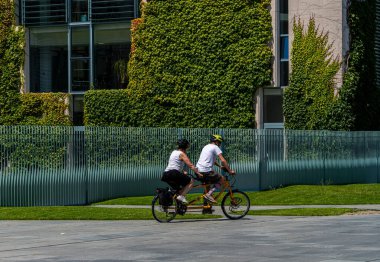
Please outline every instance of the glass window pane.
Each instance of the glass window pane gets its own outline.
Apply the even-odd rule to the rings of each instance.
[[[282,110],[283,102],[283,96],[281,95],[265,95],[264,98],[264,123],[282,123],[283,121],[283,108]]]
[[[25,25],[32,25],[55,24],[62,24],[66,23],[66,0],[23,0],[22,3],[23,9],[22,7],[23,16],[25,21]]]
[[[289,25],[288,20],[280,20],[280,34],[289,34]]]
[[[288,17],[288,0],[280,0],[280,34],[288,34],[289,32],[288,25],[289,27],[288,22],[289,18]]]
[[[280,13],[283,13],[288,14],[288,0],[280,0]]]
[[[281,60],[288,60],[289,58],[289,49],[288,40],[288,36],[281,36],[280,50]]]
[[[71,85],[72,91],[85,91],[89,89],[90,81],[90,64],[88,59],[72,59],[71,61],[72,73],[72,81]]]
[[[115,21],[130,20],[135,18],[134,8],[135,2],[134,0],[111,0],[107,1],[103,0],[92,0],[91,3],[92,17],[92,21],[98,22],[105,21],[109,22],[110,21]]]
[[[129,25],[125,24],[114,24],[112,25],[99,25],[95,26],[94,35],[95,48],[94,52],[95,54],[95,71],[94,84],[96,89],[106,89],[125,88],[128,83],[128,78],[126,73],[130,50],[130,34]]]
[[[280,64],[280,85],[281,87],[288,86],[289,74],[289,62],[287,61],[281,61]]]
[[[73,124],[76,126],[82,126],[83,124],[84,108],[83,95],[73,95]]]
[[[89,27],[87,26],[85,27],[73,27],[72,30],[71,35],[72,39],[71,40],[72,44],[71,55],[73,57],[89,57],[89,46],[90,40]]]
[[[68,82],[68,61],[67,38],[67,28],[55,27],[53,28],[34,28],[30,29],[30,92],[67,92]]]
[[[84,22],[88,21],[88,0],[72,0],[71,5],[71,21],[74,22]]]

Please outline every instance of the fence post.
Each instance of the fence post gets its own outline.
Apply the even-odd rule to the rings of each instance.
[[[325,147],[322,151],[323,157],[323,179],[322,184],[325,185],[326,181],[326,149]],[[326,140],[327,136],[326,137],[326,132],[322,131],[323,133],[322,132],[323,138],[322,143],[327,141]]]
[[[259,168],[258,166],[259,174],[259,190],[260,192],[263,188],[262,184],[263,178],[263,177],[267,175],[266,155],[265,141],[266,139],[266,130],[264,129],[259,129],[259,150],[258,154]]]

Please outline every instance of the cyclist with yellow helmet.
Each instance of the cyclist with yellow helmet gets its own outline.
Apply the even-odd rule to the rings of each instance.
[[[203,176],[202,181],[206,182],[204,183],[215,184],[204,196],[204,198],[213,203],[217,201],[212,197],[212,193],[224,183],[224,177],[213,170],[213,166],[215,165],[222,168],[232,175],[236,172],[230,168],[226,160],[223,156],[220,147],[223,141],[222,135],[215,134],[210,137],[210,143],[203,148],[196,166],[198,170]],[[221,161],[221,165],[216,161],[217,157]]]

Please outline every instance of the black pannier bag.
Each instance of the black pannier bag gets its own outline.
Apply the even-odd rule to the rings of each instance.
[[[172,192],[167,188],[157,188],[157,192],[159,197],[159,204],[163,206],[169,206],[173,204],[173,192]]]

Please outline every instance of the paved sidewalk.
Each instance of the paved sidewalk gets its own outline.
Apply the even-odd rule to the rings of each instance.
[[[282,209],[303,208],[351,208],[367,210],[380,210],[380,204],[362,204],[360,205],[284,205],[280,206],[276,205],[256,206],[254,205],[250,207],[250,210],[261,210]],[[151,206],[149,205],[93,205],[97,207],[112,208],[151,208]]]
[[[190,220],[175,220],[171,223],[162,224],[152,220],[147,221],[0,221],[0,262],[11,262],[74,262],[85,261],[108,262],[153,262],[157,261],[178,262],[283,262],[380,262],[380,215],[359,215],[355,216],[304,217],[249,216],[243,219],[235,221],[224,219]]]
[[[369,210],[374,214],[380,214],[380,205],[287,205],[285,206],[252,206],[251,205],[250,210],[269,210],[282,209],[305,208],[351,208],[368,211]],[[110,208],[151,208],[151,206],[145,205],[94,205],[95,207]],[[213,214],[218,215],[224,216],[220,206],[215,206],[213,207],[214,211]],[[193,212],[199,212],[201,211],[197,210]]]

